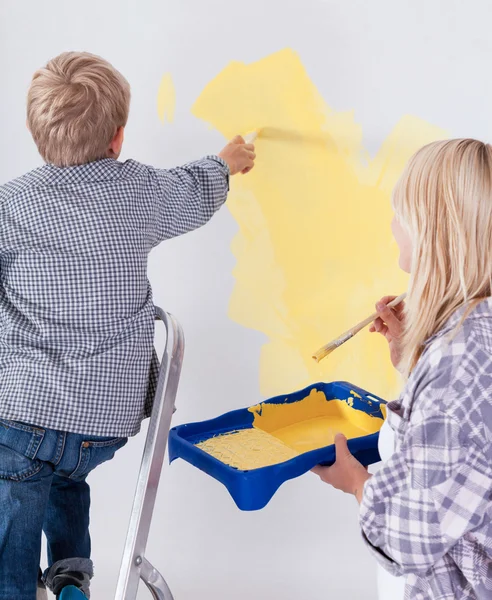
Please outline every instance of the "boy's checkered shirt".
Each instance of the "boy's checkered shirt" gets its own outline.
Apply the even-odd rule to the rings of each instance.
[[[430,339],[399,400],[388,405],[388,421],[396,433],[397,447],[391,459],[365,484],[360,516],[363,535],[376,558],[388,571],[398,576],[406,576],[405,600],[490,600],[492,596],[492,298],[481,302],[459,327],[464,309],[454,314],[442,330]]]
[[[147,278],[147,260],[150,250],[162,241],[194,229],[206,223],[224,202],[228,191],[229,168],[218,156],[211,156],[176,169],[160,170],[130,160],[123,163],[109,158],[68,169],[45,165],[0,188],[0,417],[64,431],[100,436],[131,436],[138,432],[142,419],[150,414],[158,366],[153,346],[154,328],[154,310],[151,288]]]

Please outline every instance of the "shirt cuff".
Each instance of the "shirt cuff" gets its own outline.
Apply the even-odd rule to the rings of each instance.
[[[222,172],[226,180],[227,186],[227,193],[230,189],[230,181],[231,171],[228,165],[225,160],[216,154],[210,154],[205,156],[205,160],[209,160],[219,164],[222,168]]]
[[[217,155],[209,155],[205,156],[205,160],[210,160],[215,162],[222,166],[224,170],[224,173],[227,179],[228,184],[229,183],[230,171],[229,165],[220,157]]]

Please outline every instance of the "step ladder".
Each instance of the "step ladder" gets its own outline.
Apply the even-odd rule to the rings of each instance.
[[[161,471],[163,465],[181,369],[184,350],[184,335],[181,327],[173,316],[156,307],[156,320],[164,322],[167,334],[166,344],[160,367],[156,392],[145,444],[120,571],[115,600],[136,600],[139,582],[141,579],[150,591],[152,598],[159,600],[173,600],[173,596],[164,578],[146,557],[145,553]]]

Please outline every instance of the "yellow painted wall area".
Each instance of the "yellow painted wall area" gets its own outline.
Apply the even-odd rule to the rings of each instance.
[[[352,112],[334,112],[322,99],[295,51],[285,49],[251,64],[232,62],[207,85],[193,107],[194,115],[208,122],[226,137],[264,127],[299,133],[300,139],[289,140],[288,136],[258,138],[256,143],[257,163],[250,175],[234,177],[228,205],[240,228],[231,246],[237,261],[234,271],[235,285],[230,303],[230,317],[244,326],[264,333],[267,339],[261,351],[259,375],[262,394],[267,397],[294,391],[314,382],[345,379],[386,398],[393,398],[401,384],[390,363],[385,341],[366,331],[347,343],[318,365],[311,358],[314,351],[372,312],[376,301],[383,295],[401,293],[406,289],[407,279],[398,269],[398,253],[390,231],[391,211],[390,192],[410,155],[423,144],[446,136],[445,132],[415,117],[404,116],[372,159],[364,149],[361,130]]]
[[[334,399],[327,401],[325,393],[313,389],[308,396],[297,402],[273,404],[260,404],[249,409],[254,415],[253,428],[228,433],[210,438],[197,444],[198,447],[227,464],[243,470],[248,470],[272,465],[287,461],[303,453],[328,446],[334,443],[335,435],[340,432],[350,439],[361,437],[378,432],[384,420],[352,408],[353,399],[342,400]]]
[[[176,99],[175,90],[171,75],[168,73],[162,77],[158,92],[157,103],[157,108],[159,119],[164,123],[166,120],[172,122],[174,118]]]

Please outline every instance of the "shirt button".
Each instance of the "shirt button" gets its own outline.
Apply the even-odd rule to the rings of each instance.
[[[89,442],[83,442],[82,447],[85,448],[89,448],[90,445]]]

